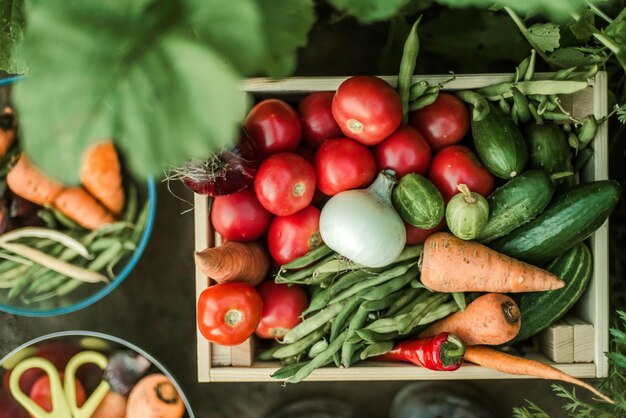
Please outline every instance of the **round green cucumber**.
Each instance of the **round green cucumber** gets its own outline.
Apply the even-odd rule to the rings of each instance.
[[[570,146],[568,144],[565,132],[556,124],[550,122],[546,122],[541,125],[533,123],[527,125],[524,131],[528,145],[529,153],[529,166],[532,168],[542,168],[551,174],[562,172],[573,172],[572,153]],[[563,190],[572,186],[575,184],[575,176],[571,175],[555,180],[558,189]]]
[[[489,205],[486,199],[482,195],[470,191],[466,185],[461,184],[458,186],[460,193],[454,195],[448,203],[446,210],[446,222],[450,231],[459,238],[465,240],[470,240],[476,238],[484,228],[487,223],[489,215]]]
[[[418,228],[425,229],[429,229],[433,228],[439,224],[443,218],[445,210],[445,206],[443,197],[439,191],[429,180],[422,176],[414,173],[410,173],[402,177],[394,189],[392,195],[393,204],[397,211],[404,221]]]

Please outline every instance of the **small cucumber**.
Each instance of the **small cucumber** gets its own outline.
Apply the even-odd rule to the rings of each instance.
[[[565,287],[555,290],[543,292],[532,292],[523,294],[520,299],[519,306],[523,320],[518,335],[509,344],[524,340],[541,332],[565,315],[568,311],[580,298],[585,291],[592,275],[592,255],[588,247],[583,243],[579,243],[568,251],[554,260],[547,266],[547,270],[559,277],[566,283]]]
[[[394,206],[404,221],[415,227],[423,229],[430,229],[435,227],[442,221],[445,211],[445,206],[443,197],[439,191],[429,180],[422,176],[414,173],[410,173],[402,177],[399,182],[395,187],[392,194],[392,200]]]
[[[573,172],[572,152],[568,142],[566,133],[557,125],[551,122],[545,122],[541,125],[534,123],[526,125],[524,132],[528,143],[529,155],[529,166],[532,168],[542,168],[551,174],[559,172]],[[571,175],[554,181],[558,190],[565,190],[575,184],[575,176]]]
[[[473,239],[479,235],[487,223],[489,215],[489,205],[486,199],[482,195],[470,191],[468,187],[464,184],[459,184],[458,188],[460,192],[452,197],[447,206],[446,211],[446,222],[451,232],[460,239],[467,240]]]
[[[489,218],[485,227],[476,240],[482,243],[488,243],[510,232],[533,219],[547,207],[554,193],[555,186],[549,174],[544,169],[533,169],[525,172],[519,176],[510,180],[504,185],[495,190],[488,198],[489,208]]]
[[[615,180],[603,180],[583,184],[575,186],[556,198],[547,209],[531,221],[516,229],[510,233],[489,244],[492,249],[512,257],[534,265],[542,265],[562,254],[584,240],[604,223],[617,203],[621,192],[621,186]]]
[[[521,174],[528,160],[528,152],[526,142],[519,129],[512,119],[501,111],[498,106],[490,104],[490,110],[487,116],[479,121],[471,120],[471,127],[475,148],[481,160],[485,166],[493,175],[505,179],[509,179]]]

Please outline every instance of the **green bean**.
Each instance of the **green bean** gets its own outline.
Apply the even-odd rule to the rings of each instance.
[[[405,318],[407,314],[401,314],[391,318],[382,318],[375,321],[367,325],[364,329],[365,330],[373,332],[380,334],[395,332],[399,331],[399,320]]]
[[[278,369],[273,373],[271,375],[272,378],[281,380],[290,378],[295,375],[297,371],[298,371],[308,363],[308,361],[300,362],[284,366]]]
[[[346,337],[346,333],[344,332],[337,337],[334,341],[329,344],[327,348],[302,367],[298,369],[296,373],[286,382],[291,383],[296,383],[300,382],[310,375],[314,370],[327,364],[332,360],[332,355],[340,349]]]
[[[304,310],[302,314],[306,315],[324,308],[324,307],[328,305],[331,298],[330,292],[330,288],[326,288],[318,292],[312,297],[308,307]]]
[[[274,358],[281,359],[290,357],[295,356],[302,353],[315,343],[322,338],[325,333],[324,327],[320,328],[290,344],[283,345],[275,351],[274,350],[273,356]]]
[[[571,121],[571,116],[562,113],[549,111],[545,111],[540,115],[545,119],[555,121]]]
[[[452,295],[453,298],[458,307],[461,311],[464,311],[466,307],[466,303],[465,294],[462,292],[453,292]]]
[[[362,340],[370,343],[374,343],[387,341],[391,341],[395,339],[399,336],[399,333],[396,331],[381,333],[366,329],[361,329],[356,331],[358,337]]]
[[[404,292],[402,288],[401,290],[395,292],[388,295],[377,300],[373,300],[363,303],[364,308],[370,312],[374,312],[383,310],[388,308],[403,295]]]
[[[535,105],[531,102],[529,102],[528,107],[529,111],[535,122],[535,123],[540,124],[544,123],[543,122],[542,118],[538,115],[536,109]]]
[[[265,350],[256,356],[257,361],[269,361],[274,360],[273,353],[280,348],[282,348],[279,346],[274,346],[269,349]]]
[[[580,79],[585,80],[587,80],[593,78],[599,70],[601,68],[597,65],[599,64],[595,64],[591,66],[590,66],[586,72],[580,76]]]
[[[582,149],[586,147],[594,138],[596,134],[598,127],[598,122],[594,115],[589,115],[584,121],[578,135],[580,142],[578,149]]]
[[[35,277],[24,290],[23,293],[26,297],[39,293],[47,292],[51,290],[57,288],[55,283],[59,280],[51,280],[60,277],[64,279],[67,277],[55,271],[49,270],[45,270]]]
[[[352,318],[347,329],[344,334],[345,338],[343,339],[348,339],[356,334],[356,330],[362,328],[366,321],[369,312],[361,305],[358,309],[356,313]],[[344,367],[350,367],[351,360],[355,349],[354,343],[344,341],[341,347],[341,365]]]
[[[547,108],[549,101],[548,102],[548,97],[544,96],[540,102],[537,108],[537,112],[540,116],[541,115],[547,110],[549,110]]]
[[[51,212],[59,223],[65,227],[71,230],[80,230],[84,231],[84,228],[61,212],[55,208],[50,206],[51,207],[47,207]]]
[[[341,291],[351,286],[364,280],[373,275],[373,273],[367,270],[363,269],[349,272],[344,274],[329,287],[329,295],[336,295]]]
[[[43,209],[42,209],[37,212],[37,216],[41,219],[42,219],[47,228],[54,229],[58,229],[58,223],[56,218],[53,213],[52,214],[49,210]]]
[[[81,280],[70,279],[65,283],[59,286],[57,290],[58,296],[63,296],[73,291],[77,288],[81,286],[84,282],[80,281]]]
[[[344,303],[335,303],[330,305],[311,317],[306,319],[302,322],[290,330],[283,338],[282,342],[286,344],[292,343],[322,327],[326,324],[340,312],[343,307]]]
[[[407,245],[400,254],[394,261],[391,265],[393,265],[407,261],[410,261],[418,258],[422,254],[423,250],[423,245]],[[383,271],[382,269],[388,269],[388,266],[380,269]]]
[[[365,280],[355,284],[349,288],[343,291],[331,299],[329,303],[335,303],[343,300],[367,288],[378,285],[402,275],[406,274],[412,267],[416,266],[416,262],[406,265],[403,264],[392,268],[371,279]]]
[[[424,94],[426,90],[429,86],[428,82],[424,80],[417,82],[412,85],[410,90],[409,101],[413,101],[420,97]]]
[[[522,61],[519,66],[516,67],[514,81],[512,82],[516,83],[522,79],[525,75],[529,67],[530,61],[530,56],[529,56]]]
[[[124,213],[122,217],[123,222],[132,223],[135,219],[137,210],[138,196],[137,187],[131,183],[128,188],[127,195],[126,205]]]
[[[368,346],[361,352],[360,357],[361,360],[364,360],[368,358],[383,355],[391,351],[394,345],[393,342],[378,342]]]
[[[427,88],[424,95],[437,94],[440,92],[441,88],[441,84],[437,84],[439,85],[434,85]]]
[[[581,142],[579,138],[574,132],[570,132],[568,135],[568,143],[571,148],[578,150],[581,144]]]
[[[419,294],[415,299],[411,301],[402,308],[395,314],[396,316],[404,314],[411,312],[416,305],[424,302],[430,298],[433,294],[433,292],[427,290]]]
[[[302,283],[303,279],[310,278],[317,267],[328,262],[330,262],[337,258],[334,253],[322,258],[319,263],[316,264],[288,275],[282,275],[282,270],[277,277],[276,275],[275,282],[278,283]]]
[[[281,364],[286,365],[295,364],[299,362],[300,360],[301,355],[297,356],[294,356],[286,358],[281,360]]]
[[[16,280],[15,284],[10,290],[7,296],[10,299],[14,298],[20,295],[23,290],[28,286],[33,276],[39,272],[43,270],[43,266],[39,265],[36,265],[32,267],[24,271],[24,272],[18,280]]]
[[[118,255],[122,248],[122,243],[118,241],[113,243],[112,243],[110,247],[103,251],[88,265],[88,269],[94,271],[99,271],[105,268],[108,263],[114,258]]]
[[[417,27],[421,19],[421,16],[413,25],[405,42],[399,70],[398,83],[398,92],[401,100],[403,112],[403,122],[408,123],[408,107],[409,103],[412,77],[414,72],[419,49],[419,38],[417,34]]]
[[[583,148],[578,154],[575,159],[574,164],[574,169],[577,171],[581,170],[593,155],[593,149],[589,148]]]
[[[104,237],[106,238],[100,238],[93,241],[89,248],[90,252],[96,253],[100,252],[109,248],[113,245],[120,243],[120,239],[116,238]]]
[[[393,303],[385,313],[386,316],[391,316],[395,314],[406,305],[417,297],[419,293],[424,291],[421,289],[407,288],[409,289],[404,290],[402,296]]]
[[[327,340],[323,339],[317,342],[318,343],[313,344],[309,350],[308,355],[309,358],[314,358],[325,350],[327,349],[329,344]]]
[[[15,279],[20,277],[31,268],[35,268],[37,266],[19,265],[18,266],[12,269],[5,272],[1,275],[0,276],[0,282],[8,281],[12,281]]]
[[[515,87],[513,87],[512,92],[514,103],[516,108],[516,112],[519,119],[521,123],[526,123],[530,120],[531,116],[530,112],[528,108],[528,101],[525,95],[524,95]]]
[[[135,225],[130,237],[132,242],[138,243],[146,227],[148,216],[151,209],[149,200],[144,206],[141,211],[135,223]]]
[[[488,115],[490,110],[489,105],[486,99],[481,95],[473,91],[469,90],[461,90],[454,93],[461,100],[472,105],[473,106],[472,115],[472,119],[475,121],[479,121],[483,119]]]
[[[536,51],[532,48],[531,53],[531,54],[529,58],[529,64],[527,69],[525,73],[524,74],[524,79],[525,81],[529,81],[533,79],[534,77],[536,58]]]
[[[575,65],[574,67],[570,67],[568,68],[562,69],[554,73],[551,77],[551,79],[556,80],[564,80],[569,78],[570,76],[577,68]]]
[[[280,267],[281,271],[304,268],[313,264],[317,261],[330,254],[334,251],[324,243],[306,253],[305,255],[298,258]]]
[[[415,100],[411,101],[409,105],[409,111],[413,111],[421,109],[435,102],[438,96],[438,93],[432,93],[430,94],[425,94]]]
[[[564,132],[568,133],[572,132],[572,127],[570,123],[565,123],[567,124],[562,124],[561,127],[562,128]]]
[[[321,274],[328,273],[333,273],[335,274],[347,271],[351,271],[362,267],[345,258],[341,257],[335,257],[334,259],[328,262],[318,266],[313,272],[312,276],[315,277]]]
[[[425,325],[434,322],[447,316],[459,310],[459,306],[454,302],[450,302],[442,304],[435,309],[428,312],[418,321],[418,326]]]
[[[409,271],[406,273],[371,289],[361,297],[363,299],[367,301],[376,301],[385,297],[399,290],[409,283],[412,280],[418,276],[416,269],[413,271]]]
[[[561,80],[534,80],[532,81],[523,81],[515,84],[508,82],[500,83],[478,89],[475,91],[491,100],[500,100],[501,96],[507,98],[512,97],[512,88],[517,87],[521,93],[527,96],[535,94],[545,95],[558,94],[573,94],[588,87],[587,81]]]
[[[438,294],[431,297],[427,302],[417,305],[410,313],[406,314],[407,316],[398,321],[399,330],[401,334],[407,334],[414,328],[418,326],[419,322],[430,309],[434,309],[441,304],[448,298],[448,294]]]
[[[502,97],[499,101],[499,107],[502,112],[507,115],[510,115],[511,111],[511,107],[510,105],[504,97]]]
[[[127,253],[120,253],[107,264],[106,269],[107,274],[112,281],[114,279],[116,275],[114,271],[113,271],[116,266],[124,257]]]

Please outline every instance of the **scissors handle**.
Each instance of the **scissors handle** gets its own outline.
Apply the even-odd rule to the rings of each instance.
[[[71,411],[68,405],[63,389],[59,373],[54,365],[49,361],[40,357],[33,357],[24,360],[17,364],[11,373],[10,380],[10,391],[14,398],[35,418],[48,418],[71,417]],[[43,409],[21,390],[19,382],[21,377],[24,372],[33,368],[41,369],[49,376],[51,397],[52,403],[52,411],[48,412]]]
[[[64,384],[65,396],[73,417],[76,418],[90,418],[98,407],[110,389],[109,384],[103,380],[80,408],[77,404],[76,385],[76,372],[82,365],[89,364],[94,364],[104,371],[108,364],[108,358],[99,352],[91,351],[84,351],[75,355],[68,363],[65,369]]]

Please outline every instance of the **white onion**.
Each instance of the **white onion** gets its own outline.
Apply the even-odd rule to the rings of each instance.
[[[341,255],[357,263],[367,267],[383,267],[393,262],[400,254],[406,244],[406,232],[402,220],[393,207],[391,201],[391,193],[396,181],[392,171],[383,171],[369,188],[341,192],[331,198],[322,209],[320,220],[320,233],[323,241],[332,249]]]

